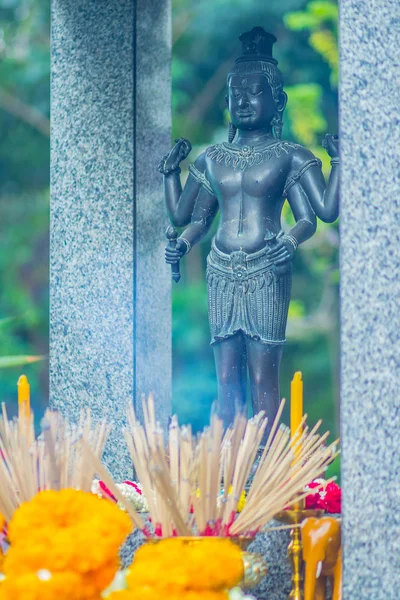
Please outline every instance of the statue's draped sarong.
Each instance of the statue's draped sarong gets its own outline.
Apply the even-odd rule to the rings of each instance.
[[[227,254],[220,251],[213,240],[211,251],[207,260],[207,276],[209,319],[211,334],[211,344],[231,336],[240,331],[252,338],[267,344],[285,344],[285,333],[291,292],[292,270],[290,261],[276,268],[267,258],[268,245],[256,253],[248,254],[242,251],[237,251]]]

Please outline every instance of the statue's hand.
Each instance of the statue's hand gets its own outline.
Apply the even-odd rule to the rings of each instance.
[[[339,139],[337,135],[327,134],[324,139],[322,143],[323,147],[324,147],[331,158],[335,158],[339,156]]]
[[[189,154],[192,148],[190,142],[184,138],[179,138],[181,139],[175,140],[175,144],[171,151],[166,155],[163,158],[159,164],[158,170],[165,175],[169,175],[168,174],[178,170],[180,164]]]
[[[279,265],[291,260],[297,248],[297,241],[292,236],[288,235],[284,235],[278,238],[276,244],[267,252],[267,256],[270,261],[276,265]]]
[[[184,242],[178,238],[176,244],[176,248],[170,248],[168,244],[165,249],[165,260],[167,264],[172,264],[177,262],[187,253],[188,249],[188,245]]]

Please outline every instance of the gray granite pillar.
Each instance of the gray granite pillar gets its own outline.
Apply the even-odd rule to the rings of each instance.
[[[50,364],[51,405],[76,420],[82,408],[89,407],[96,418],[105,415],[114,426],[105,461],[118,480],[132,475],[122,435],[127,404],[144,393],[154,392],[161,421],[166,424],[171,408],[171,330],[170,273],[163,259],[165,220],[161,177],[157,171],[157,163],[170,146],[170,53],[170,9],[169,0],[52,0],[52,78],[51,189]]]
[[[377,0],[373,2],[342,0],[340,29],[341,61],[342,206],[341,211],[341,312],[342,328],[341,357],[341,419],[343,460],[342,464],[344,549],[344,600],[386,600],[399,598],[400,576],[400,364],[400,124],[399,118],[400,88],[399,40],[400,36],[400,6],[397,0]]]

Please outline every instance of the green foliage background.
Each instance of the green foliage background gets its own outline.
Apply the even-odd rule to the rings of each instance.
[[[16,382],[23,369],[30,378],[34,408],[39,415],[46,404],[48,395],[48,359],[31,362],[48,353],[48,239],[49,215],[49,52],[50,0],[0,0],[0,224],[2,231],[0,238],[0,395],[11,415],[16,413]],[[285,116],[284,138],[298,141],[310,148],[324,161],[325,173],[329,173],[329,161],[320,145],[324,132],[337,132],[337,5],[335,1],[270,0],[173,0],[173,136],[189,137],[194,147],[191,160],[208,145],[226,139],[228,118],[225,101],[226,74],[239,50],[238,35],[256,25],[261,25],[276,35],[275,53],[285,78],[289,101]],[[305,382],[305,408],[312,422],[322,417],[327,426],[336,433],[338,428],[338,226],[319,223],[317,234],[297,251],[293,290],[282,372],[282,394],[287,397],[294,370],[302,370]],[[192,422],[196,430],[207,422],[210,406],[216,396],[216,381],[208,328],[204,269],[211,235],[182,262],[183,278],[173,293],[173,357],[174,379],[173,402],[182,422]],[[291,226],[291,210],[284,208],[284,226]]]
[[[16,414],[16,381],[23,370],[30,380],[34,404],[38,416],[42,411],[48,399],[48,358],[36,362],[34,358],[48,355],[48,240],[49,218],[49,151],[50,69],[49,52],[50,0],[0,0],[0,268],[1,283],[0,304],[0,400],[6,402],[9,414]]]

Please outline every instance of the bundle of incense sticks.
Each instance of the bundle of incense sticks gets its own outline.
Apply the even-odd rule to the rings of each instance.
[[[8,521],[21,503],[29,500],[40,490],[71,488],[90,491],[95,472],[90,455],[101,457],[111,428],[103,421],[93,425],[89,411],[82,413],[78,425],[72,425],[58,413],[47,411],[42,422],[42,434],[35,440],[33,414],[30,415],[29,422],[22,427],[19,419],[9,420],[4,403],[0,420],[0,511]],[[75,442],[85,440],[86,446]]]
[[[262,412],[248,421],[242,414],[237,416],[232,426],[224,433],[222,422],[216,415],[212,416],[210,425],[197,437],[193,436],[190,427],[179,427],[176,416],[172,418],[165,451],[163,431],[156,420],[152,397],[143,404],[144,424],[140,424],[132,406],[128,415],[128,426],[125,436],[135,469],[148,501],[150,514],[157,535],[164,537],[175,535],[253,536],[279,512],[307,495],[303,490],[308,483],[321,475],[336,455],[336,442],[327,447],[326,442],[329,432],[322,435],[318,433],[321,421],[311,430],[306,426],[306,415],[292,440],[288,427],[279,424],[284,406],[282,402],[258,464],[255,461],[268,421]],[[238,515],[238,504],[243,490],[250,481],[250,486],[244,510]]]

